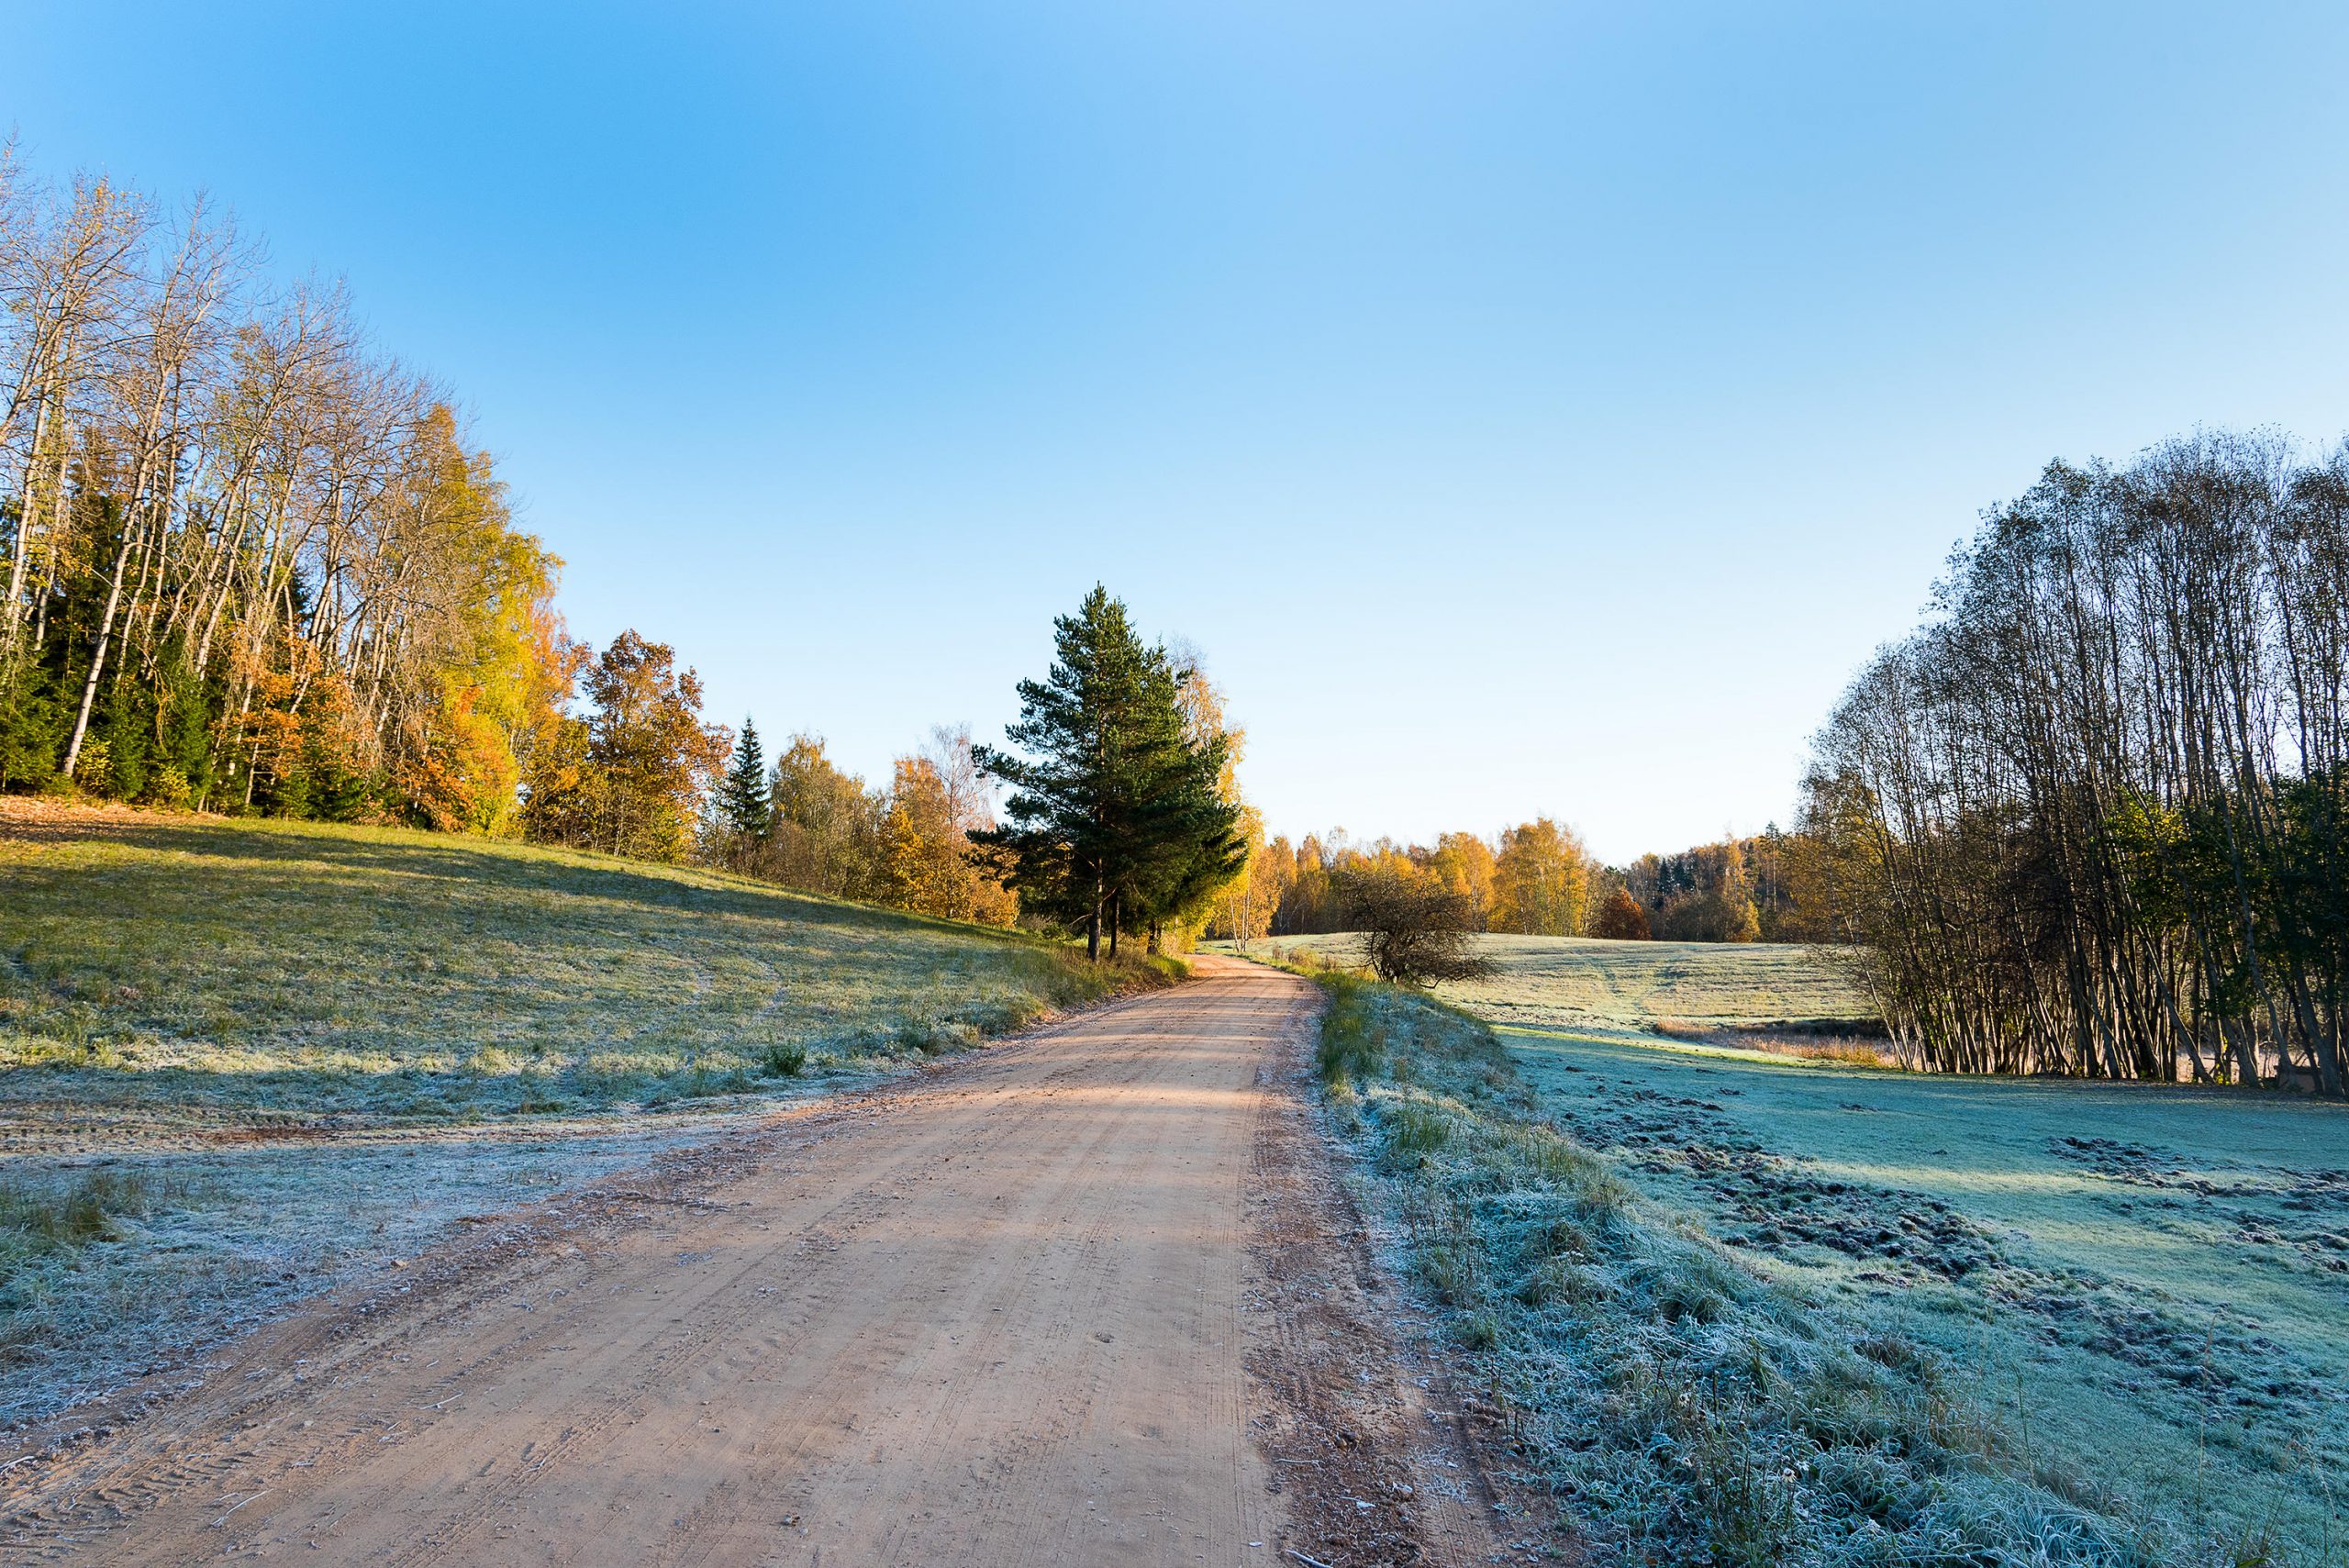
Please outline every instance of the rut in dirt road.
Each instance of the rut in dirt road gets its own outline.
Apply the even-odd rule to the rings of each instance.
[[[1252,1440],[1248,1374],[1250,1256],[1246,1196],[1252,1151],[1280,1095],[1267,1064],[1311,1018],[1310,987],[1256,967],[1206,961],[1203,978],[988,1051],[926,1079],[743,1139],[693,1197],[615,1224],[550,1228],[489,1268],[417,1272],[413,1294],[330,1304],[241,1345],[203,1391],[60,1462],[20,1491],[4,1543],[17,1554],[129,1563],[175,1563],[229,1551],[383,1563],[1173,1564],[1288,1562],[1271,1468]]]

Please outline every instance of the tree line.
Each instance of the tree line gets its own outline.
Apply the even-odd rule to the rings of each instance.
[[[629,629],[599,651],[572,638],[554,601],[560,561],[516,523],[488,454],[468,447],[449,393],[369,345],[339,286],[272,284],[228,219],[201,201],[174,216],[107,180],[45,189],[0,147],[0,790],[46,789],[169,807],[471,829],[657,861],[699,860],[799,887],[959,919],[1074,923],[1096,944],[1195,920],[1233,870],[1237,745],[1195,660],[1142,642],[1103,591],[1060,625],[1060,661],[1046,682],[1026,684],[1010,751],[974,749],[965,730],[940,731],[877,789],[834,766],[819,739],[797,734],[770,770],[757,735],[706,722],[701,681],[667,646]],[[1006,824],[994,818],[994,781],[1012,787]]]
[[[1487,837],[1470,832],[1445,832],[1431,845],[1354,841],[1341,829],[1292,842],[1284,835],[1264,841],[1250,818],[1251,842],[1245,871],[1215,903],[1206,934],[1219,939],[1315,934],[1358,929],[1363,892],[1375,882],[1385,904],[1416,883],[1451,897],[1461,928],[1475,932],[1689,941],[1833,940],[1833,929],[1797,896],[1795,835],[1773,828],[1759,836],[1730,838],[1668,855],[1646,854],[1621,867],[1600,863],[1572,829],[1542,816]]]
[[[702,718],[702,684],[668,646],[627,630],[599,652],[572,638],[553,601],[560,562],[516,522],[488,455],[469,448],[447,392],[368,345],[340,289],[307,282],[274,288],[228,222],[202,202],[175,216],[106,180],[44,190],[0,149],[0,789],[55,788],[142,804],[507,833],[641,858],[678,861],[707,850],[703,807],[732,737]],[[905,840],[926,828],[925,779],[910,778],[875,815],[874,836],[896,848],[829,890],[934,905]],[[797,796],[826,785],[820,743],[793,762]]]
[[[551,604],[559,562],[514,521],[486,454],[468,450],[446,393],[365,344],[341,290],[310,282],[272,289],[229,222],[203,202],[174,217],[106,180],[41,189],[0,149],[0,788],[70,784],[102,797],[300,816],[393,816],[440,828],[511,828],[527,772],[559,734],[562,704],[589,657],[569,639]]]
[[[833,763],[820,737],[796,733],[771,765],[754,724],[746,719],[700,828],[700,858],[735,872],[832,897],[880,904],[943,917],[1009,926],[1019,911],[1000,859],[974,838],[996,826],[991,790],[979,773],[967,728],[936,728],[924,748],[894,760],[889,784],[874,787]]]
[[[447,391],[369,345],[341,289],[308,281],[276,287],[229,221],[203,201],[173,215],[108,180],[46,189],[0,146],[0,790],[49,789],[153,806],[509,834],[642,858],[681,860],[696,852],[705,798],[731,737],[703,719],[701,682],[667,646],[626,630],[600,651],[573,638],[553,601],[561,562],[516,521],[488,454],[470,448]]]
[[[1798,877],[1813,907],[1859,946],[1896,1039],[1919,1064],[1941,1069],[2343,1088],[2341,1040],[2349,968],[2349,447],[2310,459],[2277,437],[2207,434],[2165,443],[2126,465],[2054,463],[2021,498],[1991,510],[1954,562],[1919,631],[1879,653],[1854,679],[1820,736],[1806,782]]]

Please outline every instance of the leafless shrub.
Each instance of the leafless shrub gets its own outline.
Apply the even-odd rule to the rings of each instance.
[[[1426,875],[1386,866],[1370,866],[1343,873],[1341,890],[1349,918],[1363,933],[1365,955],[1376,976],[1390,983],[1416,987],[1487,977],[1493,965],[1474,952],[1475,912],[1470,902]]]

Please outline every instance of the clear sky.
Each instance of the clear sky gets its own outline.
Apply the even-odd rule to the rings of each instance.
[[[1251,736],[1243,780],[1275,828],[1418,837],[1557,815],[1616,860],[1787,817],[1809,734],[1859,660],[1911,625],[1952,543],[2054,456],[2121,456],[2194,425],[2274,425],[2329,443],[2349,427],[2349,7],[2239,5],[1720,6],[1185,3],[519,6],[14,3],[0,17],[0,110],[35,172],[106,172],[170,200],[206,188],[268,239],[277,272],[342,273],[380,342],[457,389],[532,526],[562,557],[573,628],[600,640],[633,624],[700,668],[716,718],[817,732],[869,774],[942,720],[993,733],[1049,658],[1049,619],[1102,580],[1153,630],[1197,642]]]

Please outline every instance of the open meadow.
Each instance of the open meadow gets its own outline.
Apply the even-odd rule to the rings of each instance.
[[[1050,946],[1019,935],[802,895],[723,875],[499,842],[395,830],[74,810],[0,801],[0,1423],[44,1416],[122,1381],[168,1370],[237,1327],[350,1272],[416,1250],[458,1220],[507,1208],[726,1129],[777,1102],[935,1056],[1154,976],[1138,968],[1093,974]]]
[[[1982,1413],[2009,1462],[2042,1488],[2141,1526],[2151,1561],[2340,1562],[2349,1551],[2349,1118],[2341,1107],[2266,1093],[1920,1074],[1783,1054],[1775,1026],[1805,1025],[1849,1007],[1831,971],[1805,967],[1802,949],[1653,951],[1659,944],[1484,938],[1498,974],[1439,995],[1494,1023],[1534,1117],[1602,1156],[1614,1176],[1799,1303],[1939,1357],[1956,1398]],[[1703,1040],[1673,1038],[1687,1022],[1717,1025]],[[1334,959],[1343,945],[1309,940]]]
[[[1641,941],[1487,934],[1475,938],[1474,952],[1496,966],[1490,978],[1442,984],[1438,996],[1498,1026],[1657,1031],[1687,1036],[1741,1029],[1865,1030],[1873,1012],[1859,987],[1809,948],[1794,944]],[[1247,945],[1248,952],[1275,961],[1307,951],[1338,963],[1360,962],[1361,939],[1350,933],[1259,940]]]

